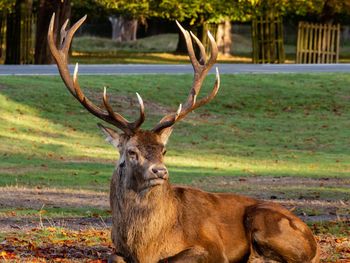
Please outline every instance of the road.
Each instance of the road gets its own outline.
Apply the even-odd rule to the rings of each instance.
[[[262,64],[217,64],[218,67],[221,73],[226,74],[251,73],[300,73],[323,72],[350,72],[350,64]],[[174,65],[140,64],[113,64],[108,65],[79,65],[79,75],[106,75],[129,74],[179,74],[192,73],[192,66],[189,64]],[[58,73],[56,65],[0,65],[0,75],[57,75]],[[73,72],[73,67],[71,64],[70,68]]]

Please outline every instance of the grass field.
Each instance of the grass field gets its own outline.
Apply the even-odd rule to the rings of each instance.
[[[169,143],[166,161],[172,182],[197,186],[211,191],[231,191],[279,201],[292,200],[289,204],[298,214],[317,215],[327,213],[341,216],[349,214],[350,178],[350,74],[325,74],[223,75],[221,89],[214,101],[194,113],[177,125]],[[0,77],[0,187],[4,194],[0,198],[0,219],[19,221],[31,218],[69,218],[73,217],[108,218],[108,206],[107,201],[100,205],[95,200],[105,200],[110,178],[117,155],[114,149],[105,142],[96,125],[97,119],[90,115],[69,94],[59,77]],[[102,90],[106,86],[115,110],[133,119],[138,111],[135,92],[140,92],[145,102],[147,118],[144,128],[151,128],[165,113],[176,110],[178,104],[184,101],[192,81],[192,75],[146,75],[134,76],[81,76],[80,81],[86,94],[100,105]],[[337,223],[332,229],[334,244],[350,244],[334,241],[349,233],[350,225],[346,223]],[[80,195],[79,203],[94,194],[94,201],[76,204],[72,193]],[[214,76],[210,76],[201,94],[206,94],[214,80]],[[336,256],[337,260],[350,256],[348,250]],[[321,225],[316,225],[320,235],[327,233]],[[0,234],[0,240],[9,240],[9,234]],[[48,198],[30,200],[39,194]],[[15,191],[22,191],[22,196],[15,195]],[[329,205],[326,211],[321,207],[325,204]],[[305,199],[307,204],[298,204]],[[65,202],[58,201],[66,196]]]
[[[350,160],[349,151],[350,128],[349,115],[350,104],[348,96],[350,77],[345,74],[302,75],[222,75],[222,86],[218,96],[212,103],[194,113],[189,118],[178,125],[170,141],[167,163],[171,168],[174,182],[189,183],[198,176],[245,176],[250,175],[328,177],[348,177]],[[79,188],[104,189],[107,184],[113,161],[118,157],[113,148],[105,143],[96,126],[97,119],[87,113],[69,94],[58,77],[1,77],[1,119],[0,128],[1,142],[0,149],[2,153],[0,185],[32,185],[64,187],[72,185],[72,181],[79,181]],[[170,76],[82,76],[81,82],[89,96],[97,102],[101,103],[102,86],[106,86],[108,91],[117,110],[132,118],[138,110],[135,92],[139,92],[145,100],[147,115],[146,128],[152,127],[164,113],[175,110],[185,98],[191,83],[191,75]],[[214,81],[211,75],[208,82]],[[203,89],[204,94],[209,86]]]
[[[93,64],[128,63],[139,63],[143,64],[156,63],[164,63],[175,64],[188,62],[187,56],[175,54],[178,40],[178,34],[163,34],[139,39],[135,41],[120,43],[115,42],[108,38],[95,37],[91,36],[82,36],[74,39],[72,47],[73,53],[72,62],[80,61],[80,63]],[[219,56],[218,61],[221,63],[252,63],[252,47],[251,38],[240,34],[232,34],[231,56]],[[284,45],[286,58],[286,63],[295,63],[296,53],[296,44],[287,43]],[[349,43],[343,43],[340,47],[340,63],[349,63],[350,51],[350,47]]]
[[[91,36],[83,36],[75,38],[72,45],[72,62],[79,61],[80,63],[93,64],[129,63],[153,64],[164,63],[175,64],[184,63],[188,63],[188,57],[185,55],[176,54],[175,52],[177,47],[178,39],[178,34],[161,34],[128,42],[118,43],[108,38],[95,37]],[[219,55],[218,62],[223,63],[251,63],[251,40],[239,35],[234,35],[234,43],[232,47],[232,56]]]

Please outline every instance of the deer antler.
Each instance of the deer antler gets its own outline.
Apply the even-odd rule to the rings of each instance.
[[[144,105],[142,99],[138,93],[136,93],[140,107],[140,112],[139,117],[136,121],[132,122],[127,121],[124,117],[114,111],[109,103],[108,97],[106,93],[106,88],[104,88],[103,99],[103,103],[106,110],[103,110],[91,102],[83,93],[78,82],[78,63],[75,67],[72,80],[68,67],[68,60],[69,54],[68,54],[72,39],[78,28],[82,25],[86,18],[86,15],[78,21],[66,32],[66,27],[69,21],[67,18],[60,31],[60,44],[58,49],[56,46],[53,30],[54,28],[55,14],[53,14],[50,23],[48,33],[48,42],[51,53],[55,60],[62,79],[71,94],[91,113],[97,117],[115,126],[125,132],[126,134],[131,135],[136,132],[145,120]]]
[[[213,88],[210,94],[198,101],[196,99],[199,93],[202,86],[204,80],[207,74],[216,61],[218,53],[217,45],[213,37],[209,31],[207,33],[210,41],[211,49],[211,54],[209,60],[207,60],[207,55],[204,47],[200,40],[191,32],[186,31],[176,20],[177,24],[184,36],[190,60],[192,64],[194,71],[194,78],[193,83],[186,101],[183,105],[181,103],[176,113],[169,114],[162,118],[158,124],[151,130],[155,132],[159,132],[166,128],[173,126],[176,122],[184,118],[188,113],[201,106],[211,101],[216,95],[218,91],[220,84],[220,78],[218,69],[216,67],[216,80]],[[194,52],[192,41],[191,36],[198,46],[200,51],[201,57],[199,61],[197,59]]]

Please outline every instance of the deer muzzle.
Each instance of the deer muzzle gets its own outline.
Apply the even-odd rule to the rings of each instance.
[[[167,168],[163,165],[152,165],[154,166],[150,167],[150,171],[152,176],[152,179],[160,179],[167,180],[169,176],[168,177],[168,172]]]

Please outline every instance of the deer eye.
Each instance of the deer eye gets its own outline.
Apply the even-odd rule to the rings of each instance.
[[[164,149],[162,153],[163,157],[167,152],[167,150]]]
[[[138,159],[138,155],[136,151],[132,150],[128,150],[128,155],[130,159],[138,160],[136,159]]]

